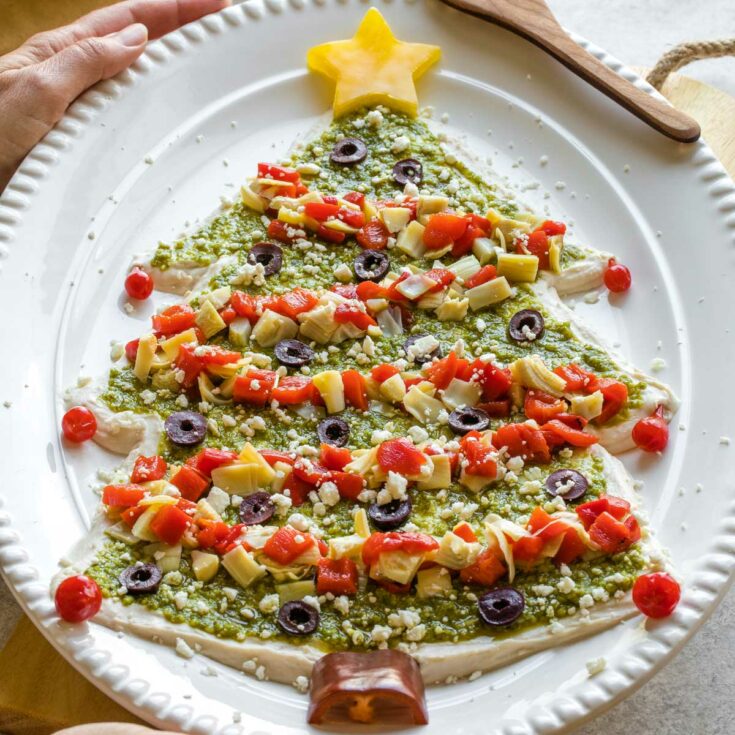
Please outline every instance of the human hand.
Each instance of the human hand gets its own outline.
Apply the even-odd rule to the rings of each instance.
[[[140,56],[147,42],[212,12],[220,10],[230,4],[230,0],[127,0],[88,14],[70,25],[35,35],[19,48],[0,58],[0,194],[26,155],[61,118],[70,104],[81,94],[100,80],[107,79],[124,70]]]

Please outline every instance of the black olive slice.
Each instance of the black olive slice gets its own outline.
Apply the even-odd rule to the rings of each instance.
[[[390,531],[395,529],[407,522],[412,510],[412,504],[409,498],[402,500],[394,500],[386,504],[380,505],[376,503],[369,506],[368,511],[368,516],[373,525],[381,531]]]
[[[265,277],[271,276],[277,273],[281,270],[283,262],[283,251],[279,246],[269,242],[259,242],[254,245],[249,252],[247,260],[250,265],[262,264],[264,270]]]
[[[452,431],[457,434],[465,434],[471,430],[482,431],[488,428],[490,423],[490,416],[483,410],[478,408],[466,407],[461,407],[452,411],[449,416],[448,421],[449,426]]]
[[[301,600],[293,600],[283,604],[279,610],[277,620],[279,625],[284,632],[293,635],[307,635],[313,633],[319,625],[320,619],[319,611],[312,606]]]
[[[509,323],[508,332],[511,339],[520,342],[531,342],[541,337],[544,332],[544,319],[540,312],[532,309],[524,309],[515,313],[511,318]]]
[[[239,508],[239,515],[242,523],[246,525],[255,525],[262,524],[271,519],[275,511],[275,506],[269,493],[264,491],[259,491],[245,497],[242,501]]]
[[[398,185],[403,186],[409,182],[417,185],[421,183],[423,177],[422,164],[417,159],[408,158],[397,162],[393,168],[393,176],[394,180]]]
[[[421,356],[411,356],[408,349],[419,340],[429,335],[423,334],[417,334],[411,336],[406,339],[403,345],[403,349],[409,361],[413,361],[417,365],[422,365],[442,357],[442,350],[440,344],[429,353]]]
[[[280,364],[289,367],[301,367],[309,364],[314,359],[314,351],[307,344],[295,339],[288,339],[278,342],[275,346],[274,351],[276,358]]]
[[[157,591],[162,579],[162,572],[155,564],[149,563],[139,564],[128,567],[120,574],[119,579],[122,586],[126,588],[128,594],[135,595],[139,594],[154,593]]]
[[[342,165],[350,165],[358,163],[366,158],[368,150],[366,145],[360,138],[343,138],[335,144],[330,155],[330,160],[334,163]]]
[[[478,610],[480,618],[487,624],[493,626],[506,626],[518,619],[523,612],[525,605],[524,595],[512,586],[489,591],[478,599]]]
[[[559,496],[564,500],[575,500],[581,497],[587,492],[589,485],[587,478],[578,471],[571,469],[560,469],[548,476],[545,483],[546,490],[553,496]]]
[[[202,414],[192,411],[180,411],[170,414],[166,419],[164,425],[165,432],[172,443],[178,446],[193,446],[202,442],[206,435],[207,429],[207,420]]]
[[[317,434],[320,442],[338,447],[343,447],[348,443],[350,432],[350,428],[347,422],[340,418],[334,417],[330,417],[321,421],[317,427]]]
[[[382,250],[366,249],[359,254],[355,259],[353,264],[355,275],[359,281],[379,281],[386,276],[390,269],[390,259]]]

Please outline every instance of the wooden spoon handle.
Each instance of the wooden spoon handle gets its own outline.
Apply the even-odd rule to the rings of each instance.
[[[559,34],[542,37],[528,37],[530,41],[547,51],[573,72],[635,115],[647,124],[670,138],[680,142],[690,143],[698,140],[701,134],[700,126],[694,119],[665,102],[647,93],[619,75],[597,58],[577,44],[559,26]]]
[[[676,141],[685,142],[694,142],[700,137],[701,131],[697,121],[664,102],[648,94],[620,76],[595,57],[573,41],[564,30],[543,0],[443,0],[447,4],[487,21],[501,26],[525,38],[544,50],[586,81],[635,115],[650,126]]]

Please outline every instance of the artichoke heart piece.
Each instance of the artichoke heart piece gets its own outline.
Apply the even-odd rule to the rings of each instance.
[[[281,605],[293,600],[299,600],[308,596],[312,596],[316,594],[316,588],[313,580],[301,580],[299,581],[289,582],[276,585],[275,587],[279,597],[279,601]]]
[[[591,420],[597,417],[602,413],[604,402],[604,397],[601,391],[598,390],[588,395],[580,396],[572,396],[570,402],[570,412],[586,419]]]
[[[510,366],[511,374],[514,381],[524,387],[546,392],[556,397],[562,397],[566,387],[566,381],[546,367],[542,359],[537,354],[517,359]]]
[[[266,569],[255,561],[251,554],[244,549],[242,545],[238,545],[222,557],[222,565],[239,586],[246,588],[254,582],[266,575]]]
[[[233,345],[239,348],[243,348],[247,347],[252,330],[252,326],[249,320],[243,317],[239,317],[230,322],[228,334],[229,338]]]
[[[201,305],[196,315],[196,323],[202,331],[207,339],[213,336],[222,330],[226,328],[226,324],[210,301],[204,301]]]
[[[447,298],[436,308],[435,313],[439,321],[462,321],[466,316],[468,312],[469,302],[468,298]]]
[[[530,223],[519,219],[507,218],[496,210],[490,208],[485,217],[490,221],[493,226],[493,231],[501,231],[505,243],[512,243],[517,235],[527,233],[533,229]]]
[[[535,282],[538,272],[539,260],[537,256],[533,255],[510,253],[499,253],[497,261],[497,272],[498,276],[503,276],[512,282]]]
[[[344,471],[354,473],[364,477],[371,473],[378,464],[377,459],[378,447],[373,447],[372,449],[365,451],[361,454],[354,456],[358,453],[354,453],[352,461],[343,468]]]
[[[217,573],[219,569],[219,557],[215,554],[199,551],[201,550],[192,550],[191,555],[192,570],[196,579],[205,583],[211,581]]]
[[[512,296],[513,292],[511,287],[507,280],[504,276],[500,276],[480,285],[466,291],[466,296],[468,300],[470,308],[474,311],[499,303]]]
[[[467,255],[454,262],[448,269],[463,281],[466,280],[479,271],[481,266],[479,260],[473,255]]]
[[[434,424],[438,422],[439,418],[446,410],[442,402],[420,388],[420,384],[412,386],[403,399],[403,404],[406,411],[423,424]]]
[[[497,256],[496,255],[495,243],[490,238],[484,237],[479,237],[474,239],[472,247],[473,254],[482,266],[495,261]]]
[[[222,309],[230,300],[231,296],[231,290],[230,286],[222,286],[209,292],[202,297],[202,301],[208,301],[213,305],[216,310]]]
[[[140,539],[133,535],[131,531],[122,521],[107,528],[104,532],[107,536],[116,540],[121,541],[129,545],[135,545],[139,543]]]
[[[182,551],[182,545],[178,544],[171,546],[164,543],[153,543],[144,548],[144,553],[149,556],[154,558],[156,564],[164,574],[173,571],[177,571],[180,567]]]
[[[214,521],[223,521],[219,514],[207,499],[202,498],[197,502],[196,515],[197,519],[201,518]],[[228,498],[225,499],[229,502]]]
[[[356,533],[351,535],[336,537],[329,540],[329,558],[337,560],[344,558],[348,558],[357,561],[361,560],[361,553],[366,538]]]
[[[445,454],[439,454],[437,455],[429,455],[429,459],[433,466],[432,474],[427,479],[421,480],[416,484],[419,491],[436,490],[449,488],[452,483],[451,476],[451,464],[449,456]]]
[[[252,329],[250,337],[262,347],[271,347],[283,340],[295,337],[299,329],[297,323],[291,319],[267,308],[262,314]]]
[[[482,549],[482,545],[477,542],[467,542],[456,534],[450,531],[446,533],[439,543],[439,549],[433,552],[431,560],[440,565],[447,568],[459,570],[474,563]]]
[[[348,235],[352,235],[358,232],[358,228],[353,227],[338,219],[332,219],[334,220],[329,220],[322,223],[325,228]]]
[[[424,226],[416,220],[414,220],[401,230],[397,237],[396,248],[404,252],[414,259],[421,258],[426,250],[423,241]]]
[[[133,371],[137,379],[142,382],[146,382],[151,369],[157,348],[157,340],[155,335],[151,334],[140,338],[137,352]]]
[[[417,579],[416,590],[418,598],[423,599],[448,595],[453,591],[451,576],[448,570],[443,567],[437,566],[417,572]]]
[[[460,473],[459,483],[475,494],[482,491],[485,487],[493,482],[495,478],[488,477],[480,475],[472,475],[468,474],[463,470],[461,474]]]
[[[328,413],[339,413],[345,409],[344,388],[341,373],[335,370],[329,370],[318,373],[313,376],[313,383],[319,392],[325,403],[326,407]]]
[[[198,342],[195,329],[191,328],[173,336],[162,342],[160,346],[164,354],[169,361],[175,360],[178,355],[181,344],[194,343]]]
[[[453,378],[441,395],[443,402],[451,411],[461,406],[475,406],[479,401],[482,394],[482,389],[479,383],[471,382]]]
[[[407,278],[396,285],[396,290],[411,301],[418,299],[426,293],[436,286],[436,282],[420,273],[416,273],[411,275]]]
[[[551,236],[548,240],[549,246],[549,256],[550,270],[556,274],[560,274],[562,269],[561,266],[561,258],[564,244],[562,235]]]
[[[411,210],[405,207],[384,207],[380,213],[381,217],[385,226],[391,234],[397,233],[407,226],[411,217]]]
[[[138,506],[143,507],[155,506],[158,508],[165,505],[176,505],[181,499],[177,496],[161,493],[157,493],[146,497],[139,501]]]
[[[258,468],[259,478],[262,485],[270,485],[275,477],[275,471],[251,443],[247,441],[242,448],[239,455],[239,461],[251,464]]]
[[[438,309],[444,301],[446,297],[445,293],[442,289],[433,293],[428,292],[422,296],[416,304],[418,309],[427,310]]]
[[[240,192],[242,201],[244,205],[258,213],[263,214],[265,211],[265,203],[262,198],[255,193],[251,188],[249,184],[242,186]]]
[[[410,583],[418,570],[424,558],[424,554],[412,555],[402,551],[390,551],[381,553],[376,564],[371,567],[370,576],[374,575],[381,579],[387,579],[402,584],[406,584]]]
[[[404,381],[400,374],[395,374],[387,380],[380,384],[380,395],[386,400],[392,403],[397,403],[401,401],[406,394],[406,386]]]
[[[157,391],[165,389],[174,394],[178,394],[181,390],[181,385],[176,379],[177,372],[173,369],[164,369],[155,371],[151,377],[151,384],[153,389]]]
[[[336,304],[330,301],[302,314],[298,317],[301,324],[300,328],[301,336],[307,339],[313,340],[319,344],[327,344],[338,327],[334,317],[334,313],[336,309]]]
[[[420,195],[418,199],[417,208],[417,218],[421,219],[431,214],[442,212],[448,208],[449,204],[448,198],[444,196],[434,195]]]
[[[403,321],[400,312],[394,307],[389,307],[377,314],[377,322],[384,336],[389,337],[397,336],[403,334]]]
[[[304,214],[290,208],[281,206],[278,212],[277,220],[299,228],[306,226],[307,219]]]
[[[260,469],[258,465],[247,463],[236,463],[214,469],[211,474],[214,485],[219,488],[232,495],[246,496],[256,492],[260,489]]]
[[[359,508],[356,512],[353,519],[354,530],[357,535],[365,539],[369,537],[371,533],[367,514],[364,508]]]
[[[221,396],[221,391],[218,391],[210,379],[205,373],[201,373],[197,378],[197,382],[202,400],[214,405],[225,405],[229,403],[230,399]]]
[[[139,539],[146,541],[154,542],[158,541],[158,538],[151,528],[151,523],[158,513],[163,504],[150,505],[139,517],[131,530],[132,534]]]

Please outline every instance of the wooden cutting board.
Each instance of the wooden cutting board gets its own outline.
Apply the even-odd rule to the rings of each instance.
[[[48,735],[63,727],[92,722],[141,722],[100,692],[64,660],[27,619],[23,619],[0,654],[0,731],[9,735]],[[710,86],[683,76],[673,75],[665,84],[663,93],[675,106],[694,117],[702,127],[704,137],[731,175],[735,179],[735,98]],[[0,30],[0,54],[15,47],[26,37],[43,28],[55,27],[76,17],[82,12],[110,3],[96,0],[0,0],[0,16],[4,20]]]
[[[25,39],[40,31],[58,27],[67,23],[96,8],[111,4],[115,0],[0,0],[0,55],[18,47]]]

